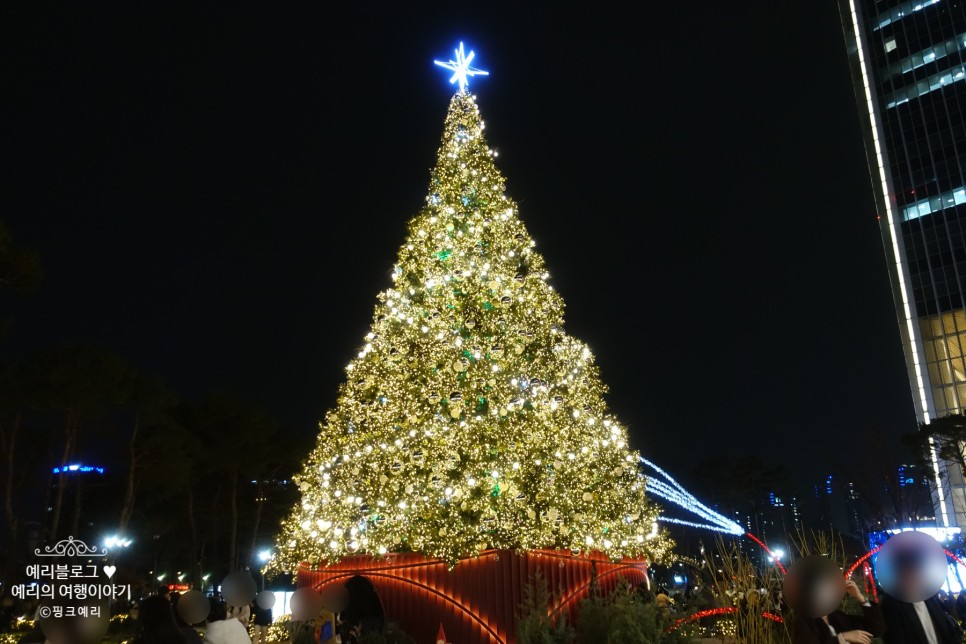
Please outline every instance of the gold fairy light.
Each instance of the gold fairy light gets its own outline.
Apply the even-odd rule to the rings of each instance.
[[[301,563],[322,564],[350,555],[415,551],[452,563],[488,548],[598,550],[612,557],[662,557],[672,546],[665,534],[653,531],[657,510],[647,499],[635,452],[629,450],[626,430],[608,410],[604,397],[606,390],[588,346],[564,332],[564,301],[548,282],[548,272],[512,201],[483,136],[483,125],[474,96],[462,90],[451,101],[426,204],[410,222],[391,274],[392,285],[377,296],[371,328],[349,362],[336,403],[321,423],[317,443],[295,480],[302,497],[283,524],[271,566],[291,572]]]

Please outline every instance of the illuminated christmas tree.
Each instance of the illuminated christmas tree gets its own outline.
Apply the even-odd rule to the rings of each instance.
[[[588,346],[564,332],[564,301],[551,285],[545,265],[509,196],[483,135],[484,127],[476,101],[461,82],[461,90],[452,98],[425,206],[412,220],[392,272],[393,285],[378,296],[370,332],[348,366],[335,407],[324,417],[317,443],[295,480],[303,498],[283,524],[272,567],[293,572],[301,561],[321,565],[353,554],[413,551],[451,563],[489,548],[527,550],[542,548],[599,551],[611,557],[661,557],[672,545],[656,524],[657,509],[647,500],[636,453],[629,448],[626,429],[607,411],[604,386]]]

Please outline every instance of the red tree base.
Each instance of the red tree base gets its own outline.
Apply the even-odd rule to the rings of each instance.
[[[373,584],[381,600],[387,620],[396,622],[419,644],[434,644],[441,623],[450,642],[461,644],[513,644],[516,640],[516,616],[532,575],[540,570],[553,597],[549,612],[555,617],[565,611],[573,625],[579,601],[589,596],[593,580],[604,594],[612,591],[621,581],[632,584],[646,583],[647,561],[637,560],[611,561],[598,553],[574,556],[569,551],[541,550],[518,554],[509,550],[486,550],[477,557],[462,560],[453,570],[448,570],[445,563],[412,553],[392,554],[380,560],[367,555],[348,557],[333,565],[318,569],[300,568],[297,578],[298,587],[323,588],[332,583],[344,583],[348,578],[358,575],[365,577]]]

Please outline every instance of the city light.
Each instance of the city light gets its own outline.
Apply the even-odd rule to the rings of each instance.
[[[269,561],[272,557],[272,552],[269,550],[264,550],[258,553],[258,557],[259,561],[264,562],[262,563]]]
[[[51,471],[55,474],[64,473],[78,473],[76,472],[84,473],[95,472],[102,475],[106,470],[102,467],[93,466],[78,464],[72,464],[62,467],[54,467]]]
[[[109,549],[114,548],[127,548],[134,542],[130,539],[116,535],[112,535],[104,539],[104,546]]]

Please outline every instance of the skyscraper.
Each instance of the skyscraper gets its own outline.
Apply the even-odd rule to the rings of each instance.
[[[963,411],[966,404],[966,217],[966,6],[961,0],[838,0],[880,225],[916,414],[920,422]],[[966,488],[960,468],[934,458],[931,476],[937,523],[942,526],[966,526]]]

